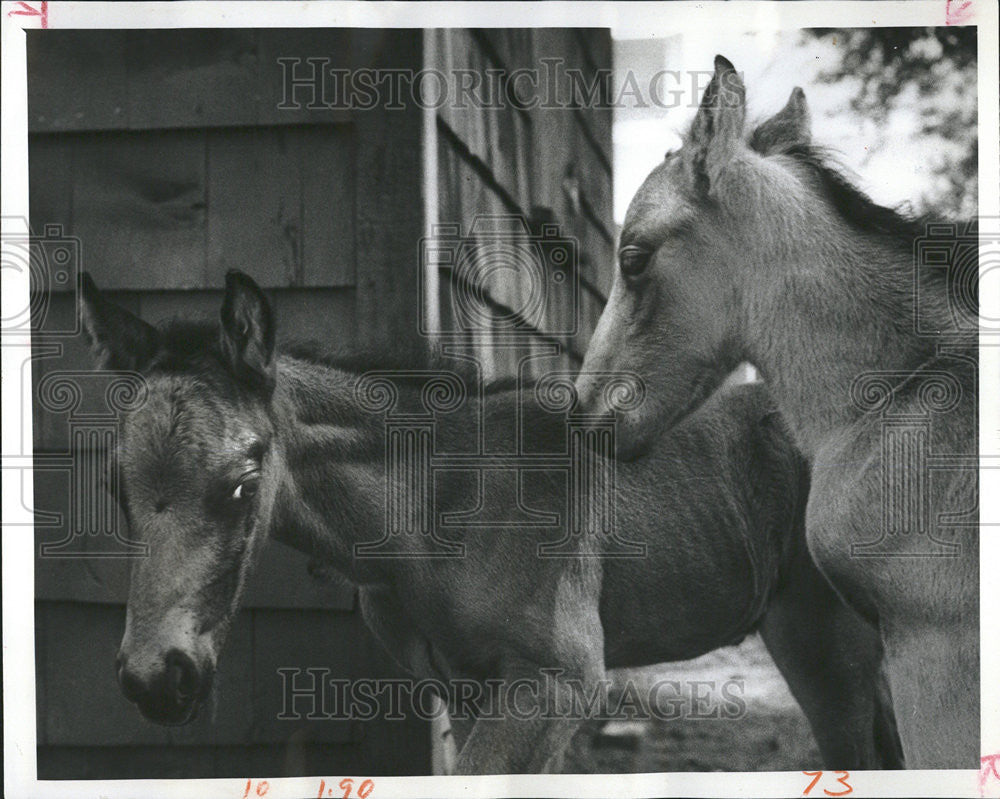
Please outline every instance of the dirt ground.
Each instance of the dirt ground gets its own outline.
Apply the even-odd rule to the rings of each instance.
[[[678,718],[635,721],[588,722],[574,738],[564,758],[563,773],[609,773],[679,771],[756,771],[822,769],[819,753],[805,717],[793,698],[758,636],[751,636],[738,646],[726,648],[691,661],[611,674],[617,689],[612,694],[620,693],[627,679],[639,688],[638,695],[649,694],[642,689],[660,680],[680,681],[684,687],[696,681],[704,685],[714,682],[714,687],[700,689],[710,696],[701,710],[711,709],[714,695],[720,718],[691,718],[694,705],[689,700]],[[719,695],[722,685],[727,683],[730,696],[742,697],[743,708],[738,718],[722,718],[724,708]]]

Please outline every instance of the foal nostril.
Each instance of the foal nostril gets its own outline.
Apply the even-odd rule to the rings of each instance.
[[[176,701],[182,703],[197,696],[200,685],[200,675],[194,662],[187,654],[175,648],[166,655],[166,675],[168,690]]]
[[[134,702],[139,699],[146,693],[147,689],[143,682],[134,674],[128,670],[124,658],[119,656],[118,661],[117,676],[120,687],[125,697],[130,701]]]

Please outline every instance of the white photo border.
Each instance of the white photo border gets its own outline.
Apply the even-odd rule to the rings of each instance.
[[[2,2],[2,214],[5,235],[15,220],[28,219],[28,158],[25,30],[45,26],[55,29],[90,28],[362,27],[383,28],[502,27],[603,27],[649,35],[653,32],[871,27],[969,25],[978,27],[980,219],[1000,220],[998,129],[998,6],[996,0],[804,0],[800,2],[607,2],[438,2],[416,3],[386,2],[47,2]],[[37,781],[33,587],[34,540],[31,514],[11,492],[21,489],[17,481],[4,480],[2,514],[3,668],[5,796],[12,797],[92,797],[157,799],[171,797],[243,797],[248,779]],[[620,797],[801,796],[809,780],[800,771],[464,777],[377,777],[373,799],[413,797]],[[980,383],[981,609],[981,752],[984,758],[1000,753],[1000,636],[996,635],[1000,598],[1000,581],[992,576],[1000,560],[1000,343],[981,341]],[[851,772],[852,797],[974,797],[1000,794],[1000,781],[982,782],[980,770]],[[31,374],[21,368],[30,337],[5,336],[2,349],[3,453],[12,452],[7,443],[32,440],[30,398],[21,381]],[[248,775],[268,782],[268,799],[315,796],[320,778],[271,778],[266,775]],[[28,274],[2,270],[2,308],[27,308]],[[1000,291],[979,295],[983,318],[1000,319]],[[350,774],[324,778],[329,787]],[[30,471],[22,488],[31,495]],[[5,456],[4,469],[19,467]]]

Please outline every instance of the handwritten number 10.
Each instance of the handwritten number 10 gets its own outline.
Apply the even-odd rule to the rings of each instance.
[[[254,784],[253,780],[248,779],[241,799],[249,799],[253,796],[264,797],[268,792],[270,787],[268,781],[262,780]],[[374,790],[374,782],[370,779],[364,779],[357,788],[353,795],[353,799],[368,799]],[[337,786],[343,791],[342,799],[352,799],[352,791],[354,787],[354,781],[349,778],[343,778]],[[324,780],[320,780],[318,799],[327,799],[334,796],[333,789],[327,787]]]
[[[269,784],[265,779],[257,783],[254,795],[261,797],[265,796],[269,790]],[[246,787],[242,799],[248,799],[251,795],[252,780],[248,779],[246,785]]]

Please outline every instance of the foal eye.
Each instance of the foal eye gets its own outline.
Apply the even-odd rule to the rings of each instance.
[[[633,277],[637,276],[643,272],[649,263],[651,254],[650,252],[634,245],[630,245],[623,248],[619,253],[619,266],[623,274],[628,277]]]
[[[248,477],[236,485],[231,497],[235,501],[242,501],[252,499],[256,494],[259,487],[259,478],[255,477]]]

